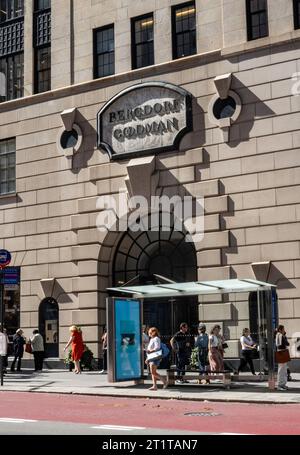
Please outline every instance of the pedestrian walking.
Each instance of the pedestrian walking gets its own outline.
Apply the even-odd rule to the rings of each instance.
[[[224,371],[223,354],[222,339],[220,336],[220,330],[218,325],[216,325],[211,329],[209,337],[209,358],[210,370],[213,371]]]
[[[152,378],[153,385],[148,389],[152,391],[157,391],[157,380],[161,380],[163,383],[163,388],[167,388],[167,379],[163,377],[157,373],[157,369],[161,361],[161,357],[157,359],[152,359],[151,354],[155,352],[160,351],[161,347],[161,342],[158,330],[156,327],[151,327],[148,332],[148,333],[150,339],[147,351],[148,357],[146,361],[150,368],[150,371]]]
[[[64,349],[64,352],[71,344],[72,346],[72,359],[75,365],[74,373],[77,374],[81,374],[80,360],[82,356],[84,351],[84,347],[81,329],[74,325],[69,328],[69,330],[71,334],[70,338],[67,344]]]
[[[256,375],[252,359],[253,353],[257,346],[253,340],[250,333],[250,329],[248,328],[244,328],[240,340],[241,345],[242,349],[241,351],[240,366],[239,364],[237,375],[241,371],[242,371],[244,367],[248,364],[250,368],[252,375]]]
[[[225,348],[228,348],[228,346],[223,335],[221,333],[221,326],[217,324],[215,326],[218,330],[218,348],[221,354],[223,363],[223,369],[224,367],[224,358]]]
[[[33,331],[33,335],[30,339],[31,346],[32,348],[32,352],[34,357],[34,361],[35,371],[42,371],[43,369],[44,349],[44,343],[42,335],[38,332],[40,331],[36,329],[34,330]]]
[[[5,355],[2,355],[3,374],[5,374],[7,373],[8,363],[8,347],[9,341],[7,333],[7,331],[4,327],[2,333],[4,334],[6,341],[6,350],[4,354]]]
[[[285,329],[283,325],[279,325],[276,331],[275,341],[276,349],[275,358],[278,364],[278,382],[277,389],[282,391],[289,390],[286,384],[288,379],[287,368],[288,361],[290,360],[289,350],[288,349],[289,343],[287,339]]]
[[[184,379],[186,367],[190,362],[191,352],[194,345],[194,340],[192,335],[190,334],[188,324],[183,321],[180,325],[180,329],[173,337],[170,342],[173,349],[176,347],[175,351],[176,353],[176,377],[177,377],[176,381],[179,383],[187,383],[188,381]]]
[[[17,371],[20,372],[21,370],[21,359],[23,358],[24,350],[24,345],[26,344],[26,340],[23,336],[23,331],[20,327],[16,332],[16,333],[13,337],[13,349],[14,359],[11,365],[10,371],[14,372],[15,370],[15,366],[17,361]]]
[[[208,356],[208,348],[209,338],[207,333],[206,332],[206,328],[205,324],[201,323],[200,323],[198,327],[198,335],[196,338],[195,343],[195,347],[198,348],[198,359],[199,371],[200,375],[204,375],[205,374]]]
[[[107,331],[106,327],[104,327],[103,332],[103,334],[101,338],[102,345],[103,361],[102,369],[99,374],[103,374],[107,373],[107,346],[108,348],[107,341]]]

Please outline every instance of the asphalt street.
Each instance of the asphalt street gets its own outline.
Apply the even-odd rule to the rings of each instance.
[[[48,435],[53,436],[92,435],[96,436],[117,435],[184,435],[191,435],[212,434],[209,432],[196,432],[174,429],[144,428],[146,427],[120,425],[108,424],[110,425],[83,424],[70,422],[30,420],[11,418],[0,418],[0,435],[16,436],[23,435]]]
[[[98,434],[145,434],[149,435],[160,434],[183,434],[206,434],[295,435],[300,434],[300,407],[296,404],[265,404],[175,400],[125,397],[117,397],[46,393],[14,392],[2,392],[0,396],[0,434],[53,434],[57,435]]]

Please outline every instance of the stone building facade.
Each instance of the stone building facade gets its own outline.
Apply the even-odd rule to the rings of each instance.
[[[205,203],[205,234],[202,241],[194,245],[196,275],[191,279],[212,280],[235,278],[257,278],[277,284],[279,318],[294,343],[300,331],[300,85],[300,31],[296,26],[297,2],[290,0],[266,1],[268,22],[267,36],[251,40],[247,34],[247,2],[242,0],[199,0],[185,3],[196,12],[196,54],[174,59],[172,20],[172,7],[184,3],[176,0],[51,0],[51,90],[34,94],[34,52],[33,1],[24,0],[24,97],[0,103],[0,142],[15,138],[16,175],[15,190],[0,195],[0,247],[12,252],[12,266],[20,269],[20,325],[27,335],[46,320],[55,325],[56,312],[41,321],[41,302],[50,297],[57,302],[59,311],[57,333],[52,335],[52,344],[59,344],[59,352],[51,351],[54,356],[62,354],[71,323],[82,326],[85,340],[96,356],[101,356],[100,337],[105,323],[107,288],[113,286],[115,259],[124,234],[116,231],[102,232],[96,228],[99,197],[128,191],[128,179],[136,182],[137,175],[148,184],[148,193],[175,195],[184,191],[193,196],[203,195]],[[109,100],[127,88],[146,82],[168,83],[184,89],[191,95],[193,128],[181,138],[176,150],[154,152],[145,158],[142,153],[119,160],[113,160],[105,150],[97,145],[97,114]],[[249,325],[248,295],[230,296],[227,301],[214,301],[208,298],[200,303],[198,319],[209,324],[220,322],[229,341],[228,357],[238,357],[238,339],[244,326]],[[154,64],[132,70],[132,18],[153,14]],[[114,24],[114,74],[95,79],[94,30]],[[213,114],[212,97],[227,99],[229,90],[238,96],[234,109],[241,108],[237,119],[233,122],[218,122]],[[78,151],[61,146],[61,135],[68,121],[79,126],[81,144]]]

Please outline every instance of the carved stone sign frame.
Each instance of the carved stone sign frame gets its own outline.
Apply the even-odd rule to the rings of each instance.
[[[136,84],[125,89],[108,101],[100,110],[97,115],[97,130],[98,138],[97,145],[106,151],[112,160],[125,159],[170,151],[177,150],[181,139],[188,132],[193,130],[192,105],[192,95],[184,89],[169,83],[153,81]]]

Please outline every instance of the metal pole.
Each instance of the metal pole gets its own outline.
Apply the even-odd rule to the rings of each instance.
[[[262,345],[261,326],[261,310],[260,297],[260,293],[258,289],[257,294],[258,313],[258,335],[259,353],[259,372],[260,376],[263,374],[262,369]]]
[[[3,275],[2,268],[0,268],[0,307],[1,327],[1,333],[4,333],[3,329],[4,327],[4,303],[3,299],[4,295],[3,288],[3,278],[2,280]],[[0,368],[1,386],[3,386],[3,358],[4,357],[0,356]]]
[[[3,334],[4,322],[4,303],[3,299],[4,295],[3,288],[3,271],[1,267],[0,269],[0,306],[1,312],[0,310],[1,324],[1,331]]]
[[[143,380],[148,378],[144,376],[145,364],[144,355],[144,351],[143,346],[144,348],[143,339],[143,333],[144,315],[144,298],[140,299],[141,304],[140,307],[140,324],[141,328],[140,332],[141,336],[141,353],[140,357],[141,363],[141,370],[142,378],[143,378],[141,383],[145,382]],[[147,371],[148,373],[148,368]]]
[[[113,299],[107,296],[106,301],[106,318],[107,340],[107,354],[108,382],[115,382],[115,345],[114,326],[114,322]]]
[[[267,334],[267,354],[268,364],[269,390],[275,390],[275,368],[274,347],[273,324],[274,313],[273,309],[272,300],[272,293],[270,287],[266,292],[267,300],[266,304]]]
[[[174,329],[174,319],[175,321],[174,314],[174,303],[175,299],[173,298],[170,299],[171,307],[171,338],[173,337]],[[176,357],[175,359],[176,354],[174,353],[172,349],[171,350],[172,354],[171,357],[171,361],[172,363],[176,363]]]

